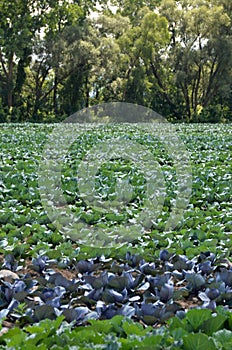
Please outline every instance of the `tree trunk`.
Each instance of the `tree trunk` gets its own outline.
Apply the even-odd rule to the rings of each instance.
[[[85,96],[86,94],[85,101],[85,107],[88,108],[89,106],[89,92],[90,94],[88,83],[88,74],[86,75],[85,84]]]
[[[57,72],[55,71],[54,85],[53,96],[53,110],[55,115],[59,114],[58,113],[57,97],[58,80],[57,76]]]
[[[8,107],[9,109],[13,107],[13,53],[11,53],[9,57],[8,70],[7,88],[7,99]]]

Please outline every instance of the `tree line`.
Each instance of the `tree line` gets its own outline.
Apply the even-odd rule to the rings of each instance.
[[[88,0],[37,0],[0,0],[0,121],[33,121],[37,122],[58,121],[81,109],[98,103],[115,101],[136,103],[150,108],[171,120],[184,121],[206,121],[211,122],[232,121],[232,0],[155,0],[151,1],[135,0],[96,1]]]

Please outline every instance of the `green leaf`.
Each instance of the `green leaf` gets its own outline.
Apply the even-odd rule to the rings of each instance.
[[[231,311],[228,315],[228,321],[230,330],[232,330],[232,315]]]
[[[187,312],[186,319],[190,324],[195,332],[196,331],[197,331],[204,321],[208,320],[211,316],[211,311],[207,309],[194,309]]]
[[[141,347],[138,348],[141,349],[146,349],[148,350],[149,348],[156,349],[160,349],[160,345],[162,341],[163,337],[162,335],[156,335],[154,336],[146,337],[141,343]]]
[[[227,317],[222,315],[218,315],[214,317],[212,317],[204,322],[200,328],[202,331],[208,335],[211,335],[217,331],[222,328],[223,325],[227,319]]]
[[[186,320],[184,320],[182,321],[181,319],[177,317],[175,317],[171,318],[168,322],[169,326],[169,330],[171,331],[179,328],[185,328],[186,324],[184,321]]]
[[[122,327],[126,334],[126,335],[130,335],[132,334],[140,336],[145,335],[147,333],[147,329],[144,329],[142,325],[141,324],[127,321],[125,321]]]
[[[116,316],[114,316],[110,321],[110,323],[113,327],[113,331],[119,334],[121,334],[123,332],[122,323],[123,325],[124,316],[118,315]]]
[[[91,325],[91,329],[92,329],[97,332],[100,333],[105,333],[105,334],[109,333],[112,328],[112,326],[110,322],[103,320],[105,321],[102,321],[90,319],[89,321],[88,319],[88,323],[92,324]]]
[[[224,350],[231,350],[232,348],[232,332],[226,329],[222,329],[224,330],[220,330],[213,335],[214,338],[216,342],[218,348],[222,347],[223,349]]]
[[[185,350],[217,350],[217,349],[212,339],[210,339],[207,335],[199,333],[200,334],[189,334],[189,335],[184,337],[183,340],[184,345],[183,348]]]
[[[88,329],[88,327],[84,328],[79,331],[77,330],[74,334],[76,335],[74,335],[76,342],[76,344],[80,345],[83,344],[85,345],[89,343],[98,344],[103,344],[104,342],[104,335],[100,334],[96,332],[92,329]]]
[[[182,339],[183,339],[184,336],[188,334],[188,332],[182,328],[178,328],[176,329],[175,329],[172,331],[171,332],[172,335],[175,340],[178,341]]]
[[[41,331],[49,330],[49,332],[52,330],[58,330],[62,323],[64,319],[64,315],[57,317],[56,320],[53,321],[46,319],[37,324],[30,326],[29,326],[25,328],[25,331],[31,334],[38,333],[43,332]]]
[[[24,344],[26,338],[26,334],[21,330],[18,328],[12,328],[14,329],[10,329],[7,333],[3,335],[2,340],[4,340],[7,344],[8,348],[11,347],[18,346]]]

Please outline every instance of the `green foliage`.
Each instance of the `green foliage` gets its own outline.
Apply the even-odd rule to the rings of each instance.
[[[230,256],[232,247],[231,238],[231,219],[230,215],[231,205],[231,175],[228,170],[228,164],[230,164],[231,128],[229,124],[225,130],[223,125],[209,124],[177,125],[177,131],[189,150],[193,169],[193,187],[190,205],[182,222],[177,230],[163,235],[163,221],[169,215],[172,201],[175,197],[175,177],[169,157],[158,144],[154,147],[156,140],[149,139],[145,133],[139,133],[130,127],[126,132],[147,147],[154,151],[154,155],[162,162],[162,166],[165,171],[167,184],[167,194],[161,216],[162,220],[155,223],[149,235],[116,250],[93,248],[78,246],[59,234],[58,230],[51,224],[41,204],[37,184],[36,174],[44,143],[52,129],[50,125],[27,124],[23,126],[19,124],[3,124],[0,132],[1,148],[1,167],[0,250],[2,254],[11,253],[17,258],[35,257],[39,254],[46,255],[57,260],[62,267],[66,258],[79,260],[102,255],[119,259],[123,258],[128,250],[145,255],[148,260],[153,261],[161,249],[165,247],[177,254],[186,254],[191,258],[203,252],[209,251],[222,256],[218,266],[223,266],[225,258]],[[35,325],[20,328],[18,324],[0,337],[0,349],[92,349],[167,349],[174,350],[209,349],[230,350],[232,343],[232,313],[223,307],[218,307],[212,312],[207,309],[190,309],[186,314],[173,317],[160,328],[147,327],[121,316],[117,316],[110,320],[88,320],[86,324],[81,326],[66,323],[62,317],[51,320],[55,317],[51,309],[50,320],[44,320]],[[99,138],[110,137],[110,129],[99,133],[91,132],[80,140],[81,148],[76,142],[73,146],[62,171],[65,175],[63,184],[70,206],[76,205],[75,210],[80,210],[85,218],[93,223],[101,218],[101,214],[94,211],[86,213],[81,201],[76,200],[76,185],[71,179],[79,160],[85,153],[86,149],[91,148]],[[97,175],[96,189],[101,192],[106,185],[105,195],[109,197],[117,189],[114,177],[123,177],[129,171],[133,178],[132,184],[134,188],[145,185],[143,177],[136,167],[129,163],[118,160],[104,163]],[[105,218],[111,226],[117,224],[118,218],[112,215]],[[25,305],[21,304],[15,312],[24,315]],[[43,307],[36,315],[38,321],[45,316]],[[136,196],[141,199],[142,194],[140,190],[135,191]],[[46,305],[46,315],[49,310]]]
[[[231,176],[228,172],[228,166],[230,159],[231,128],[228,124],[226,130],[223,125],[199,124],[192,125],[178,125],[177,129],[191,155],[191,161],[193,165],[193,187],[189,207],[186,211],[184,217],[177,230],[165,235],[163,233],[164,225],[170,213],[172,207],[171,203],[175,196],[176,180],[174,170],[169,162],[168,154],[152,140],[145,135],[135,130],[128,129],[128,135],[150,149],[162,164],[167,185],[167,191],[160,219],[154,223],[148,238],[144,237],[130,244],[130,249],[139,253],[144,252],[149,260],[165,247],[174,253],[185,254],[190,258],[210,249],[212,252],[229,256],[232,247],[231,238],[231,226],[230,209],[231,188],[230,184]],[[51,224],[42,206],[37,185],[36,174],[44,143],[53,126],[27,124],[23,126],[6,124],[1,127],[0,135],[2,156],[0,165],[1,169],[1,182],[0,249],[2,253],[13,251],[16,256],[35,255],[41,251],[52,257],[79,256],[81,260],[87,256],[92,257],[101,254],[101,249],[85,247],[73,249],[71,241],[59,234],[55,226]],[[71,180],[76,176],[78,163],[88,149],[94,145],[98,138],[111,137],[109,128],[107,132],[93,133],[81,138],[81,148],[77,143],[73,145],[63,169],[63,187],[68,205],[74,213],[82,216],[83,222],[98,224],[104,227],[126,222],[138,213],[138,209],[131,204],[123,210],[117,214],[112,211],[104,214],[101,210],[87,208],[78,197],[76,181]],[[144,175],[136,165],[115,160],[103,164],[97,175],[95,183],[97,193],[104,196],[109,201],[115,201],[117,194],[117,188],[116,177],[122,179],[126,176],[132,179],[130,191],[122,194],[130,197],[139,207],[143,202],[144,196],[143,191],[146,185]],[[111,249],[104,250],[104,254],[120,257],[124,257],[128,248],[126,245],[115,251]]]
[[[78,110],[92,105],[115,100],[137,103],[151,108],[173,120],[182,120],[202,122],[224,122],[231,121],[231,59],[232,51],[230,26],[232,18],[232,13],[227,1],[193,0],[190,4],[184,0],[177,2],[173,0],[137,1],[113,1],[113,9],[106,0],[99,1],[34,1],[28,0],[12,1],[0,0],[0,77],[1,81],[0,94],[0,122],[20,122],[24,121],[47,122],[59,121]]]
[[[194,119],[198,122],[215,123],[223,123],[227,121],[231,121],[232,119],[232,114],[228,106],[226,106],[222,104],[218,104],[214,105],[211,105],[201,111],[200,114],[196,115]]]
[[[228,350],[232,343],[232,334],[231,330],[227,328],[223,328],[221,322],[216,329],[214,326],[209,332],[205,332],[204,327],[200,329],[189,329],[189,326],[196,322],[194,320],[198,313],[201,320],[205,319],[207,321],[214,319],[215,325],[219,317],[223,317],[225,322],[229,317],[229,311],[225,312],[225,316],[220,315],[220,311],[217,311],[217,315],[212,315],[209,310],[192,310],[187,312],[186,316],[182,321],[177,317],[172,318],[168,325],[157,329],[150,327],[145,328],[141,325],[121,316],[116,316],[112,319],[103,321],[89,320],[87,325],[76,327],[72,324],[67,324],[61,316],[54,320],[44,320],[32,326],[28,326],[22,329],[16,327],[10,330],[5,334],[0,337],[1,349],[23,349],[27,348],[34,349],[44,349],[48,348],[55,349],[89,349],[93,347],[99,349],[152,349],[160,350],[164,348],[172,350],[176,349],[191,350],[213,349]]]
[[[187,350],[202,350],[207,348],[207,349],[211,350],[215,350],[217,349],[212,339],[210,339],[204,334],[191,334],[189,335],[184,337],[183,342],[184,340],[184,349]]]

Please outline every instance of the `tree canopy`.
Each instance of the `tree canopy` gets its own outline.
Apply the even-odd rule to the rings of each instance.
[[[231,29],[232,7],[230,0],[167,0],[145,1],[120,0],[108,1],[72,0],[48,1],[14,0],[0,0],[0,121],[59,121],[80,109],[104,102],[116,101],[137,103],[153,109],[171,120],[204,121],[222,121],[231,120],[232,110],[231,96],[232,86],[232,33]]]

